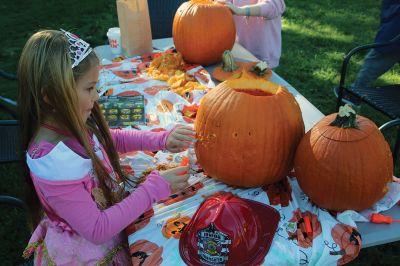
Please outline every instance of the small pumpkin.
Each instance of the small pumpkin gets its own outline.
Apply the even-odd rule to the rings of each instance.
[[[203,97],[196,117],[195,124],[197,139],[195,146],[198,162],[209,175],[230,185],[245,187],[254,187],[271,184],[280,180],[287,174],[292,167],[295,150],[301,138],[304,134],[304,124],[299,106],[294,97],[286,88],[270,81],[245,77],[237,79],[228,80],[220,84]]]
[[[182,4],[178,9],[174,17],[172,33],[175,47],[177,51],[181,53],[186,62],[204,65],[210,65],[221,61],[223,51],[232,49],[236,38],[236,29],[231,11],[225,6],[211,0],[190,0]]]
[[[393,173],[393,165],[392,156],[389,146],[380,131],[372,121],[355,113],[350,107],[341,107],[339,114],[330,114],[317,123],[304,137],[301,141],[296,152],[295,161],[295,170],[299,185],[312,201],[319,206],[334,211],[355,210],[359,211],[369,207],[385,195],[388,190],[387,185],[391,181]]]

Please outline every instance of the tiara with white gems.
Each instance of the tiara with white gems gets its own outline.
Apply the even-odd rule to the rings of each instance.
[[[72,33],[66,31],[62,29],[60,29],[65,35],[68,39],[69,47],[69,54],[72,61],[73,62],[72,67],[73,68],[79,64],[92,50],[92,49],[89,44],[81,39],[76,35]]]

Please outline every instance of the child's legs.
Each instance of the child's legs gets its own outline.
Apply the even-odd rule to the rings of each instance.
[[[359,72],[358,72],[356,80],[353,85],[358,88],[364,88],[368,86],[368,85],[390,69],[396,63],[400,61],[400,54],[382,54],[375,51],[375,49],[371,49],[365,57],[363,64]]]

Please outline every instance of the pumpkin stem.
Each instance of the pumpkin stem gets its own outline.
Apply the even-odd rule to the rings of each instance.
[[[222,69],[226,72],[232,72],[239,68],[239,66],[235,64],[234,58],[232,52],[228,50],[227,50],[223,52],[222,59]]]
[[[335,126],[343,128],[358,128],[358,124],[356,120],[356,113],[354,109],[348,104],[344,105],[346,106],[341,106],[337,115],[335,119],[335,120],[330,123],[331,126]]]
[[[251,68],[251,71],[259,76],[263,76],[267,70],[268,69],[268,65],[267,62],[263,61],[261,61]]]

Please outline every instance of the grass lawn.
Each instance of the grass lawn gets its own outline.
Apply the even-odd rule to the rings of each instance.
[[[283,49],[280,66],[275,70],[326,115],[335,111],[336,100],[331,89],[338,85],[341,63],[345,53],[355,46],[373,41],[379,24],[380,2],[375,0],[353,1],[327,0],[323,1],[315,0],[304,1],[286,0],[287,8],[283,18],[283,27],[282,31]],[[41,0],[4,0],[0,4],[2,32],[0,40],[0,68],[10,72],[16,72],[17,64],[22,47],[30,35],[40,29],[56,29],[63,28],[78,34],[94,46],[105,44],[107,29],[118,24],[115,1],[99,0],[71,1]],[[23,212],[2,206],[0,210],[0,265],[15,265],[21,263],[20,255],[28,240],[30,235],[25,224],[26,218]],[[398,265],[400,250],[400,242],[363,249],[358,258],[348,265]],[[0,168],[0,194],[7,194],[22,197],[24,184],[18,175],[19,166],[15,164],[2,164]],[[396,66],[377,81],[379,84],[400,83],[400,67]],[[0,95],[16,99],[16,82],[0,81]],[[363,104],[360,110],[361,114],[370,118],[379,125],[389,120]],[[349,71],[349,80],[353,79],[364,56],[357,56]],[[393,141],[393,132],[389,132],[389,138]],[[0,118],[7,118],[5,114],[0,114]]]

